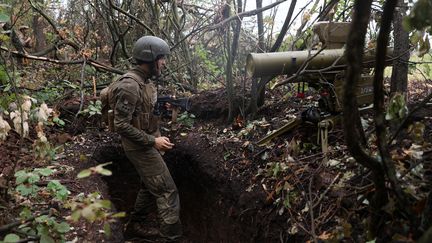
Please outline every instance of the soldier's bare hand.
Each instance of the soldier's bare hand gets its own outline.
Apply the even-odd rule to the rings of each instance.
[[[174,144],[170,142],[169,138],[162,136],[163,137],[159,137],[155,138],[155,142],[154,147],[158,150],[163,151],[171,149],[174,145]]]

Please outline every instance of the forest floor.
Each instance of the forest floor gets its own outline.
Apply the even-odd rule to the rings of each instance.
[[[240,119],[228,125],[220,120],[197,118],[192,127],[181,124],[162,123],[162,133],[170,138],[176,145],[163,156],[179,189],[181,205],[181,218],[184,228],[184,235],[179,242],[304,242],[308,240],[329,241],[365,242],[367,237],[367,219],[370,214],[369,203],[374,189],[370,171],[359,165],[350,155],[344,142],[342,126],[337,123],[328,133],[328,152],[324,154],[317,140],[318,129],[312,125],[306,125],[277,137],[265,146],[259,146],[255,143],[270,131],[277,129],[310,105],[315,98],[312,92],[304,98],[284,97],[280,94],[271,94],[268,102],[259,112],[256,120],[246,122]],[[108,199],[113,203],[112,211],[128,213],[132,210],[136,194],[140,185],[139,178],[133,167],[126,159],[120,145],[118,136],[100,126],[100,118],[83,119],[66,129],[50,129],[50,140],[62,146],[51,164],[40,164],[34,158],[31,139],[20,140],[18,134],[11,132],[7,140],[0,147],[0,198],[8,198],[0,202],[0,226],[16,221],[22,206],[30,204],[34,212],[55,207],[57,217],[66,219],[73,228],[66,234],[66,239],[72,242],[124,242],[123,229],[128,217],[111,222],[111,236],[107,238],[103,223],[90,223],[84,219],[74,222],[70,220],[70,210],[58,207],[55,202],[42,204],[14,195],[6,195],[8,180],[14,182],[13,172],[25,168],[49,167],[56,172],[49,178],[59,180],[70,192],[70,199],[81,193],[85,195],[98,191],[101,198]],[[432,110],[427,105],[413,115],[412,123],[420,122],[424,125],[420,140],[406,129],[390,147],[404,190],[410,195],[416,218],[421,215],[429,189],[424,182],[422,165],[432,150]],[[413,224],[401,216],[392,198],[386,207],[385,223],[377,241],[413,242],[419,237],[418,224]],[[83,179],[76,179],[79,171],[108,162],[112,163],[105,167],[113,172],[111,176],[94,175]],[[429,91],[429,85],[419,86],[411,85],[410,102],[415,103]],[[370,114],[364,114],[364,126],[368,133],[373,133],[373,122]],[[372,137],[369,143],[372,151],[377,151]],[[148,239],[141,242],[162,242],[158,239]],[[39,181],[41,187],[45,181]],[[207,94],[202,97],[212,97]]]

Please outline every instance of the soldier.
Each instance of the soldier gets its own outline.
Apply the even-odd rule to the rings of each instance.
[[[114,114],[114,130],[121,135],[122,145],[128,158],[137,170],[142,182],[142,186],[138,193],[133,213],[126,227],[125,237],[146,237],[159,235],[168,240],[175,240],[183,234],[179,216],[180,206],[178,191],[160,152],[171,149],[174,145],[168,138],[160,135],[157,117],[153,115],[153,108],[157,98],[157,89],[149,79],[153,76],[159,76],[166,63],[165,57],[170,54],[170,48],[164,40],[153,36],[142,36],[134,45],[132,54],[136,66],[109,86],[107,94],[109,105]],[[161,221],[160,228],[144,227],[145,220],[156,204]]]

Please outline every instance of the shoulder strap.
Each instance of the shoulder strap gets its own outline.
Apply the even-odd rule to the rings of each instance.
[[[145,83],[140,76],[132,72],[129,72],[127,73],[120,77],[121,78],[117,81],[121,81],[121,80],[126,78],[130,78],[134,80],[136,82],[141,86],[141,84]],[[140,82],[141,81],[143,82]]]

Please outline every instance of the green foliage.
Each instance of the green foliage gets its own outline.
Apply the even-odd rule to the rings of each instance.
[[[85,198],[83,194],[79,195],[72,201],[67,205],[72,211],[70,218],[76,222],[81,218],[83,218],[90,222],[104,222],[104,232],[108,237],[111,233],[109,222],[113,222],[116,218],[125,217],[125,212],[114,213],[114,214],[107,211],[111,209],[111,202],[108,200],[102,200],[100,194],[96,192],[86,195]]]
[[[15,173],[16,192],[31,201],[35,199],[38,201],[51,200],[55,199],[66,204],[64,206],[71,209],[70,220],[77,222],[81,217],[90,222],[100,222],[104,223],[104,233],[109,236],[111,234],[110,223],[120,217],[124,217],[126,213],[110,213],[111,205],[111,201],[101,199],[101,195],[96,192],[85,196],[81,194],[74,198],[68,199],[69,192],[66,187],[57,180],[50,180],[45,188],[37,185],[41,178],[51,176],[55,171],[49,168],[36,168],[31,171],[25,170],[20,170]],[[29,207],[24,207],[20,214],[20,219],[24,222],[20,229],[21,231],[30,235],[36,235],[40,236],[40,242],[65,242],[64,234],[70,231],[70,225],[64,221],[58,220],[50,214],[38,216],[34,220],[30,220],[34,215]],[[94,174],[110,175],[113,173],[103,167],[111,163],[106,163],[88,169],[81,172],[77,177],[82,178]],[[14,242],[18,239],[12,234],[8,234],[5,242]]]
[[[56,180],[49,181],[46,187],[41,187],[37,185],[41,178],[52,176],[55,171],[49,168],[36,168],[31,171],[23,170],[19,170],[14,174],[16,187],[14,191],[31,202],[34,198],[38,201],[50,200],[56,199],[60,201],[64,201],[67,199],[69,192],[66,187]],[[38,235],[40,238],[40,242],[65,242],[64,234],[70,231],[70,226],[65,222],[59,222],[51,215],[51,211],[49,215],[41,215],[31,220],[34,214],[29,207],[24,207],[19,215],[23,223],[19,227],[22,232],[29,235]],[[15,242],[10,240],[17,240],[12,234],[8,234],[4,240],[4,242]],[[45,198],[49,195],[49,199]]]
[[[61,80],[61,83],[50,83],[50,82],[40,90],[37,92],[33,94],[34,98],[41,102],[42,103],[53,103],[60,98],[62,98],[65,90],[70,89],[75,90],[79,90],[79,86],[76,85],[67,80]]]
[[[419,57],[414,55],[410,57],[410,61],[413,61],[413,63],[409,64],[409,70],[410,74],[414,75],[414,79],[424,79],[424,76],[428,77],[432,77],[432,55],[428,54],[427,54],[421,57]]]
[[[181,114],[177,121],[181,124],[188,127],[193,127],[195,120],[196,116],[186,111],[185,112]]]
[[[43,242],[56,242],[59,240],[64,243],[64,234],[70,231],[70,226],[66,222],[62,222],[58,223],[55,218],[47,215],[43,215],[36,218],[35,221],[36,224],[35,227],[37,230],[37,234],[41,237],[40,241]]]
[[[266,166],[264,174],[265,177],[271,177],[276,178],[288,169],[287,165],[285,163],[281,162],[270,162],[266,164]]]
[[[33,148],[34,146],[34,154],[36,159],[39,160],[49,162],[55,159],[55,155],[57,151],[61,146],[56,147],[52,146],[46,138],[47,137],[43,136],[34,141]]]
[[[11,6],[7,4],[2,4],[4,3],[0,4],[0,22],[9,22],[10,20]]]
[[[61,184],[58,180],[53,180],[48,183],[47,188],[55,197],[56,198],[61,201],[65,201],[66,200],[68,195],[69,195],[69,192],[66,187]]]
[[[99,100],[95,101],[90,101],[90,103],[87,108],[82,111],[81,110],[81,114],[88,114],[89,116],[90,117],[97,114],[97,115],[101,115],[102,107],[102,102]]]
[[[20,170],[16,172],[14,176],[15,176],[16,180],[15,182],[16,186],[16,192],[18,192],[21,196],[28,197],[36,197],[40,189],[36,184],[40,181],[41,177],[46,177],[51,175],[54,171],[48,168],[35,168],[33,171],[29,172],[25,170]]]
[[[208,49],[207,51],[202,45],[198,45],[196,46],[195,47],[195,57],[200,59],[198,62],[202,65],[202,69],[205,70],[206,75],[205,73],[202,77],[204,80],[213,79],[213,78],[223,74],[224,70],[220,67],[214,59],[213,61],[209,55]]]
[[[57,116],[53,118],[52,121],[53,123],[60,127],[64,127],[65,126],[65,122]]]
[[[19,241],[20,239],[20,237],[18,235],[14,234],[10,234],[6,235],[2,242],[7,243],[14,243]]]
[[[108,176],[112,175],[112,172],[109,170],[103,167],[112,163],[110,162],[107,163],[101,164],[91,168],[85,169],[78,173],[77,177],[78,179],[85,178],[93,174],[99,174],[103,175]]]
[[[405,29],[410,30],[416,29],[417,30],[426,30],[430,33],[432,33],[431,31],[432,17],[432,1],[428,0],[418,0],[415,4],[409,15],[404,19],[403,24]]]
[[[291,208],[292,203],[298,198],[298,192],[294,191],[293,192],[293,187],[287,182],[283,183],[278,183],[275,189],[276,195],[277,197],[275,201],[275,204],[280,206],[279,213],[280,215],[287,209]]]
[[[408,16],[404,18],[403,23],[403,27],[408,31],[418,30],[411,35],[411,43],[419,48],[419,55],[420,57],[429,52],[430,48],[430,44],[429,37],[425,32],[432,34],[432,27],[431,29],[432,21],[432,1],[428,0],[418,0],[415,4]]]
[[[4,92],[0,95],[0,109],[7,110],[8,110],[8,108],[9,104],[15,101],[16,101],[16,95],[14,93],[10,93]]]
[[[105,209],[111,209],[111,202],[108,200],[104,200],[100,199],[100,193],[95,192],[85,196],[87,197],[80,196],[74,201],[70,202],[67,206],[72,210],[71,219],[76,222],[82,217],[91,222],[95,222],[96,220],[105,219],[108,215]]]
[[[425,129],[426,127],[424,123],[420,122],[415,122],[415,123],[410,125],[408,129],[408,131],[410,135],[414,142],[421,144],[424,140],[424,135]]]
[[[0,84],[7,84],[9,80],[9,78],[7,74],[7,71],[4,65],[0,65]],[[5,35],[0,35],[0,44],[3,40],[4,42],[4,40],[3,36]]]
[[[34,198],[40,198],[37,200],[43,200],[47,195],[54,199],[64,202],[66,207],[71,209],[71,214],[70,219],[77,222],[81,217],[90,222],[100,221],[104,223],[104,228],[105,234],[110,235],[111,231],[109,223],[120,217],[124,217],[126,213],[110,213],[111,205],[111,201],[101,199],[100,194],[96,192],[85,196],[81,194],[67,201],[69,193],[66,187],[57,180],[50,180],[46,187],[42,188],[37,185],[41,178],[51,176],[55,171],[49,168],[36,168],[31,171],[24,170],[20,170],[15,173],[15,182],[17,186],[15,190],[20,195],[29,199]],[[50,215],[41,215],[31,222],[30,226],[27,222],[25,227],[20,227],[20,230],[29,234],[37,234],[40,238],[40,242],[64,242],[64,234],[70,231],[70,226],[66,222],[58,221]],[[112,172],[102,167],[111,163],[105,163],[80,172],[77,178],[82,178],[94,174],[111,175]],[[23,222],[29,220],[33,215],[30,209],[26,207],[20,212],[20,217]],[[5,238],[9,243],[18,240],[14,235],[10,234]]]
[[[408,108],[406,104],[405,98],[404,94],[396,93],[391,99],[386,112],[386,117],[385,115],[386,120],[399,120],[405,118],[408,113]]]

